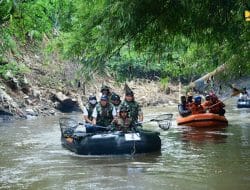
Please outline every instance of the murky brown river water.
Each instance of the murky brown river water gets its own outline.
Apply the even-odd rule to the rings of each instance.
[[[153,123],[144,127],[161,132],[162,146],[161,153],[155,154],[108,156],[79,156],[63,148],[60,141],[60,131],[58,122],[59,116],[20,121],[5,123],[0,123],[0,146],[1,150],[0,155],[0,189],[40,189],[46,190],[57,189],[133,189],[142,190],[146,189],[191,190],[197,189],[198,190],[250,190],[250,109],[236,109],[233,101],[229,101],[226,115],[229,121],[229,126],[224,130],[193,130],[188,128],[176,126],[175,120],[176,112],[176,107],[162,108],[150,108],[145,109],[146,120],[150,118],[150,113],[159,114],[166,112],[174,112],[175,114],[171,128],[166,131],[161,130],[157,125]],[[78,114],[70,116],[79,119],[82,117]]]

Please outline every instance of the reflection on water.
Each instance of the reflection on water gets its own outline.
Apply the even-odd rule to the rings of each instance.
[[[0,144],[1,150],[0,169],[1,173],[0,178],[0,189],[117,189],[171,189],[175,190],[196,189],[215,189],[226,190],[231,189],[244,190],[250,188],[250,123],[249,110],[230,109],[227,113],[229,125],[226,129],[203,129],[201,130],[177,126],[174,120],[170,129],[166,131],[161,130],[156,123],[150,123],[144,127],[161,132],[162,145],[161,154],[145,154],[132,156],[128,155],[114,156],[79,156],[63,148],[60,142],[60,133],[58,121],[60,116],[56,117],[42,118],[34,120],[5,123],[0,123]],[[156,113],[172,112],[176,115],[176,107],[164,108],[153,108],[145,110],[146,120],[151,118],[150,113],[158,114]],[[76,118],[80,120],[81,115],[72,115],[71,117]]]
[[[219,143],[225,143],[228,135],[232,135],[231,133],[227,133],[227,128],[199,128],[185,127],[181,127],[182,132],[181,134],[181,138],[182,140],[187,142],[204,143],[208,142]]]

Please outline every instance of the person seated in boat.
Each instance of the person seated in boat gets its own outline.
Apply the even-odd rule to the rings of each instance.
[[[112,91],[111,99],[110,97],[111,102],[116,109],[117,112],[118,110],[119,106],[121,102],[120,96],[117,94],[113,92]]]
[[[123,106],[120,107],[119,114],[117,118],[113,121],[113,124],[115,128],[115,130],[122,131],[124,132],[131,131],[132,127],[133,127],[132,118],[129,117],[129,109],[128,107],[123,105]]]
[[[224,116],[225,112],[225,108],[224,110],[225,105],[222,101],[221,102],[215,94],[211,94],[213,95],[210,95],[211,99],[210,102],[211,100],[211,105],[208,107],[207,108],[210,114],[211,113],[218,114],[222,116]]]
[[[98,102],[93,111],[92,116],[93,117],[92,124],[95,126],[100,126],[104,127],[104,132],[106,127],[108,130],[108,128],[111,124],[111,123],[116,117],[116,111],[113,105],[109,103],[109,101],[108,96],[104,95],[102,95],[100,101],[101,102]]]
[[[186,99],[186,96],[181,96],[181,102],[178,106],[178,108],[179,114],[183,117],[185,117],[191,114],[191,111],[188,107]]]
[[[245,87],[244,87],[241,92],[240,95],[240,99],[241,99],[245,100],[249,98],[249,95]]]
[[[97,103],[97,99],[96,96],[90,95],[88,99],[88,101],[87,106],[86,104],[83,108],[83,116],[86,124],[87,123],[92,123],[92,118],[93,120],[92,114],[95,107]]]
[[[205,113],[206,112],[202,106],[201,103],[201,98],[202,100],[201,96],[196,96],[194,97],[194,101],[190,106],[190,108],[192,115],[197,114]]]
[[[190,111],[191,106],[193,103],[193,95],[190,91],[187,95],[187,107]]]
[[[127,106],[129,110],[130,110],[129,115],[132,119],[132,122],[136,124],[138,123],[142,123],[143,121],[143,113],[141,107],[137,101],[135,101],[134,95],[133,91],[129,90],[128,89],[125,93],[125,98],[120,105],[120,108],[118,109],[118,113],[120,109],[122,106]]]
[[[208,93],[205,97],[205,101],[201,104],[204,109],[207,110],[209,106],[210,108],[211,104],[212,106],[211,97]]]

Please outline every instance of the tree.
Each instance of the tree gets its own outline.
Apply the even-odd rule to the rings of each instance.
[[[220,64],[230,61],[234,54],[243,55],[243,59],[247,61],[246,54],[242,50],[249,47],[247,40],[249,39],[249,26],[245,23],[242,15],[245,5],[239,0],[222,0],[218,1],[202,0],[195,1],[185,0],[171,0],[167,1],[163,0],[111,0],[79,1],[74,1],[76,9],[72,31],[65,33],[62,37],[66,43],[62,44],[65,54],[80,58],[84,64],[99,69],[103,67],[111,57],[121,53],[123,46],[142,54],[148,54],[148,52],[152,52],[160,57],[165,53],[171,53],[169,49],[175,52],[176,41],[174,40],[177,36],[188,39],[191,45],[193,43],[197,45],[196,49],[208,43],[207,47],[214,43],[218,52],[221,47],[224,57],[216,55]],[[194,55],[184,55],[183,60],[192,59],[199,65],[205,67],[207,63],[199,61],[199,57],[195,56],[195,51],[193,51]],[[238,50],[234,53],[236,46]]]

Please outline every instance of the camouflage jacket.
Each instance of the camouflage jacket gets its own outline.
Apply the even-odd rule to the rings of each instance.
[[[114,107],[110,104],[108,102],[107,106],[104,107],[100,105],[100,104],[99,102],[96,106],[97,116],[96,120],[96,124],[102,126],[106,127],[111,124],[111,123],[113,119],[112,110],[113,112]]]
[[[139,114],[142,114],[142,112],[141,108],[137,102],[135,101],[127,102],[129,101],[124,100],[120,105],[120,107],[125,106],[127,106],[129,109],[129,117],[132,118],[133,123],[135,123],[139,120],[138,119]]]
[[[129,130],[131,130],[132,124],[132,118],[128,118],[122,119],[124,118],[118,118],[116,124],[115,123],[116,129],[117,129],[121,131],[126,132]]]

